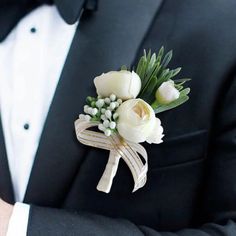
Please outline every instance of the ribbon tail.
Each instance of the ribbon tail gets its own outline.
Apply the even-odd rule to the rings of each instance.
[[[121,157],[116,151],[112,151],[112,149],[110,152],[108,161],[103,174],[97,186],[97,190],[103,192],[108,193],[110,192],[113,181],[114,178],[117,172],[118,167],[119,163],[119,161]]]
[[[142,145],[126,141],[125,143],[120,141],[120,139],[117,135],[115,138],[114,136],[113,142],[115,142],[119,152],[131,171],[134,181],[134,187],[133,192],[134,192],[143,187],[145,184],[147,180],[148,163],[147,162],[148,157],[145,148],[141,146]],[[140,155],[143,159],[143,162],[140,157]]]
[[[138,180],[134,178],[134,181],[135,183],[133,191],[132,190],[133,193],[144,186],[145,185],[147,180],[147,176],[144,176],[142,179]]]

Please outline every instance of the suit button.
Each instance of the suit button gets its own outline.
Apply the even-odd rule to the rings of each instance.
[[[31,33],[36,33],[36,28],[34,27],[33,26],[30,30]]]
[[[25,124],[24,125],[24,129],[27,130],[30,128],[29,124],[27,123]]]

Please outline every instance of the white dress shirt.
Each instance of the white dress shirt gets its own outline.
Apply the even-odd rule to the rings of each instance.
[[[71,43],[76,30],[77,24],[69,25],[61,18],[55,6],[49,6],[45,5],[38,8],[23,18],[8,36],[4,42],[0,44],[0,105],[1,117],[9,166],[14,190],[15,198],[18,203],[23,201],[30,175],[35,156],[39,143],[44,124],[66,59]],[[21,236],[26,235],[29,207],[28,205],[17,203],[14,207],[8,230],[8,236],[16,235]]]

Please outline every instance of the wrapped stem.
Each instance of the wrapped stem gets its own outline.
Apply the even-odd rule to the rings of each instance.
[[[97,190],[102,192],[109,193],[113,182],[113,180],[116,174],[118,167],[119,161],[121,156],[116,152],[112,151],[110,151],[109,158],[106,166],[102,176],[97,186]]]

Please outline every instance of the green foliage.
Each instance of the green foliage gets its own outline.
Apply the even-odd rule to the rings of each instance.
[[[171,109],[180,105],[187,101],[189,97],[187,95],[191,89],[185,90],[183,84],[191,79],[185,79],[175,80],[173,78],[180,73],[181,69],[180,67],[173,69],[169,69],[168,66],[171,60],[173,55],[172,51],[165,53],[164,47],[161,47],[158,54],[154,53],[152,54],[150,49],[148,53],[144,50],[144,54],[141,58],[137,66],[136,73],[140,76],[142,84],[141,90],[138,97],[155,106],[154,108],[157,113],[167,110]],[[165,82],[169,80],[174,80],[175,85],[175,86],[180,92],[180,98],[170,104],[166,105],[159,105],[155,102],[155,94],[157,90],[161,85],[164,81]],[[188,92],[186,95],[186,90]]]
[[[123,65],[121,68],[121,70],[126,70],[127,72],[128,69],[126,65]]]

